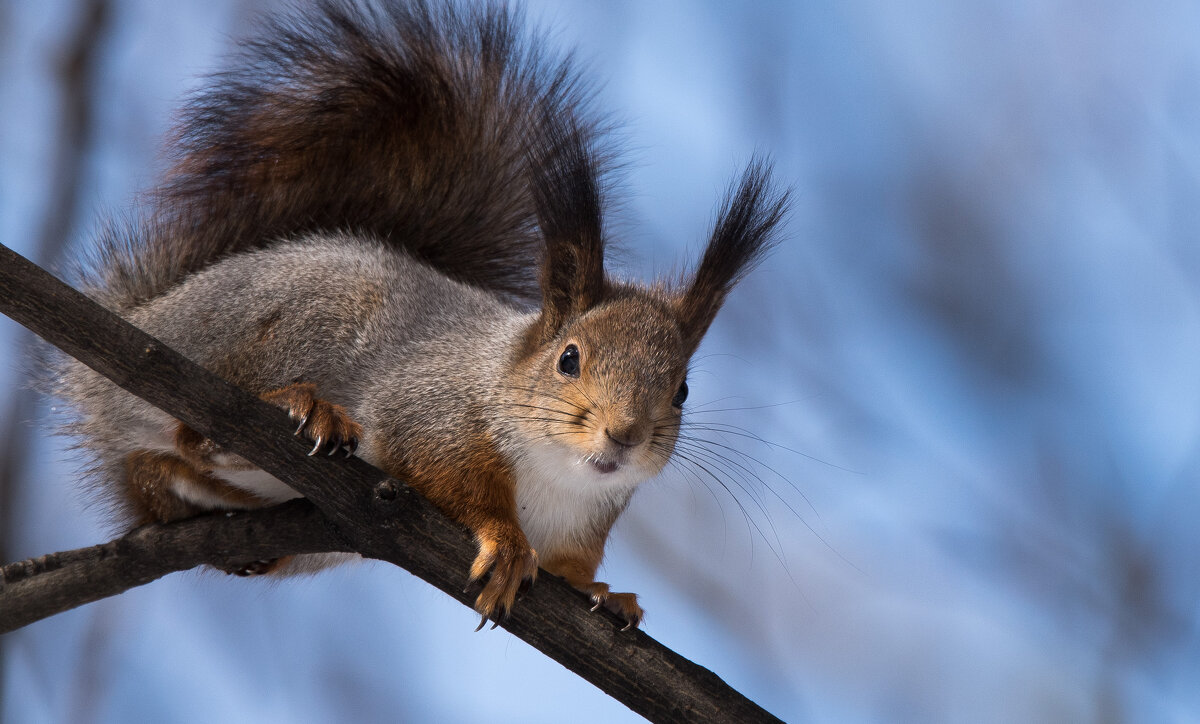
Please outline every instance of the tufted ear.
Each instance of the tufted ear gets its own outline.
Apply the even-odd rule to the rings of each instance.
[[[789,192],[776,190],[771,183],[771,163],[756,157],[747,167],[736,187],[731,187],[721,205],[706,249],[695,273],[683,283],[683,291],[676,296],[674,302],[688,356],[694,352],[733,286],[761,260],[775,241],[775,231],[789,204]]]
[[[538,343],[544,343],[554,336],[566,321],[586,311],[602,299],[605,287],[604,264],[604,238],[602,228],[602,204],[597,160],[588,138],[572,121],[559,118],[546,120],[538,137],[538,146],[530,153],[531,169],[531,187],[539,225],[545,240],[545,255],[540,279],[543,301],[541,317],[537,329]]]

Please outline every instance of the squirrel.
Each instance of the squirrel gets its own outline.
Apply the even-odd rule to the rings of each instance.
[[[270,21],[261,37],[246,43],[232,68],[216,73],[185,104],[170,142],[168,171],[133,216],[104,227],[80,276],[84,292],[198,363],[288,412],[315,453],[357,455],[410,485],[472,533],[479,549],[467,576],[481,588],[474,606],[484,622],[510,611],[519,588],[544,567],[636,627],[644,616],[635,594],[614,592],[595,578],[610,530],[640,483],[659,474],[673,454],[686,398],[688,363],[730,290],[772,246],[789,197],[772,183],[770,163],[752,159],[721,205],[698,267],[678,280],[639,284],[606,276],[604,208],[613,161],[609,130],[570,60],[553,56],[542,38],[522,31],[520,14],[500,5],[455,6],[438,0],[376,3],[324,0],[302,13]],[[67,362],[58,376],[58,392],[76,411],[71,428],[94,458],[94,471],[125,525],[170,521],[210,511],[259,508],[299,496],[293,489],[75,362]],[[245,574],[304,570],[303,557],[251,563],[228,572]]]

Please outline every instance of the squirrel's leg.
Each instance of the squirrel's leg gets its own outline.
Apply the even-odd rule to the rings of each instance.
[[[348,456],[354,454],[362,434],[362,427],[352,420],[345,408],[316,397],[316,386],[311,383],[295,383],[263,394],[261,399],[285,410],[298,425],[295,434],[304,436],[315,444],[310,455],[319,451],[331,455],[341,450]],[[257,469],[253,465],[239,456],[224,451],[214,442],[180,422],[176,430],[174,441],[177,454],[201,471],[226,470],[244,471]],[[256,505],[242,507],[260,507],[268,503],[261,501]]]
[[[348,457],[354,453],[362,436],[362,427],[351,419],[345,408],[316,397],[316,385],[310,383],[295,383],[263,394],[260,399],[286,410],[298,426],[294,434],[303,436],[315,443],[310,456],[320,451],[330,455],[342,450]],[[254,466],[238,456],[223,452],[216,443],[185,425],[179,423],[174,440],[176,449],[181,456],[202,470],[253,470]]]
[[[264,507],[271,502],[234,486],[211,474],[215,470],[251,470],[255,467],[238,456],[223,452],[215,443],[187,426],[180,423],[175,434],[176,455],[151,453],[135,454],[130,458],[136,469],[127,476],[131,486],[144,490],[137,507],[152,514],[149,519],[164,521],[187,517],[211,509]],[[339,451],[352,455],[362,434],[362,428],[351,419],[344,408],[318,398],[313,383],[295,383],[260,395],[262,399],[286,410],[298,424],[296,435],[303,434],[315,444],[310,455],[320,451],[330,455]],[[242,576],[266,574],[281,569],[293,557],[288,556],[278,559],[254,561],[222,569],[229,573]],[[198,498],[204,501],[203,507],[186,501]]]
[[[397,441],[394,448],[374,450],[377,464],[390,474],[407,482],[449,517],[471,530],[478,546],[478,553],[470,568],[469,583],[487,579],[473,606],[482,616],[479,628],[490,618],[497,618],[510,611],[524,581],[536,579],[539,558],[521,529],[516,512],[515,481],[494,451],[480,450],[473,454],[454,458],[438,455],[440,448],[422,441],[404,441],[402,435],[388,435],[385,429],[378,438]],[[426,456],[415,454],[423,449],[436,454]]]
[[[174,454],[140,449],[126,456],[125,462],[128,499],[132,501],[139,524],[154,522],[168,522],[194,516],[215,509],[246,509],[266,506],[265,501],[199,469],[187,460]]]
[[[176,491],[176,480],[181,477],[190,478],[195,469],[174,455],[146,450],[138,450],[127,455],[124,461],[126,492],[125,499],[130,503],[138,525],[156,522],[168,522],[193,516],[205,512],[202,508],[186,501]]]
[[[257,496],[230,485],[222,480],[203,471],[181,456],[157,451],[140,450],[126,455],[125,462],[127,493],[126,498],[132,505],[138,524],[175,521],[216,509],[244,509],[262,507],[267,503]],[[265,574],[285,563],[288,558],[266,561],[253,561],[220,569],[228,573],[243,576]]]
[[[638,626],[645,614],[638,603],[636,594],[625,592],[611,592],[607,583],[599,582],[594,579],[603,554],[603,542],[592,550],[584,549],[558,553],[544,562],[543,566],[548,572],[563,577],[570,585],[588,594],[594,603],[593,612],[602,606],[623,618],[627,624],[622,630],[628,630]]]
[[[490,618],[506,615],[512,608],[523,582],[536,580],[538,568],[538,555],[529,544],[516,519],[515,510],[506,516],[498,510],[481,510],[467,516],[467,525],[475,534],[479,551],[470,569],[469,581],[474,582],[490,574],[486,583],[477,598],[474,607],[482,616],[478,629]]]

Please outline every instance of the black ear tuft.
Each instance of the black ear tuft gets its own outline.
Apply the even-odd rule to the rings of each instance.
[[[543,305],[539,334],[541,343],[552,338],[567,320],[582,313],[599,302],[604,293],[604,240],[602,228],[602,203],[597,159],[587,134],[568,117],[547,117],[529,154],[531,166],[531,186],[538,222],[545,241],[545,257],[541,274]]]
[[[694,352],[732,287],[760,261],[775,242],[775,232],[789,205],[789,192],[776,190],[771,181],[772,164],[757,156],[748,165],[736,187],[731,187],[722,203],[707,246],[698,268],[675,301],[688,355]]]

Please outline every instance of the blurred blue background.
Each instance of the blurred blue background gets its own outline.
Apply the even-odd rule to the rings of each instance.
[[[603,578],[642,595],[650,635],[709,668],[788,722],[960,721],[1185,722],[1200,719],[1200,210],[1200,6],[1193,2],[1118,3],[1071,0],[708,3],[531,0],[528,12],[601,83],[601,104],[624,120],[631,162],[617,228],[630,251],[623,270],[642,279],[677,268],[701,243],[719,193],[756,148],[770,152],[796,196],[787,242],[734,293],[701,349],[692,381],[692,433],[728,460],[710,466],[720,481],[682,465],[640,490],[611,540]],[[1,638],[4,722],[631,721],[637,716],[503,631],[473,634],[473,613],[390,565],[363,563],[305,579],[268,583],[193,571],[63,614]],[[0,241],[55,269],[89,238],[99,219],[154,183],[172,108],[275,1],[46,0],[0,5]],[[0,534],[5,561],[96,543],[111,533],[77,488],[66,442],[48,435],[57,412],[23,394],[25,332],[0,318]]]

